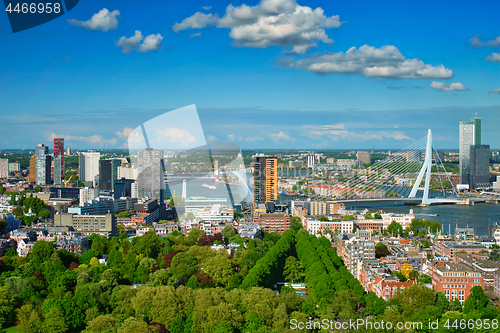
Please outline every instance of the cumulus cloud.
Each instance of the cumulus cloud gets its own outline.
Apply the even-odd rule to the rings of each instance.
[[[487,57],[486,60],[488,62],[500,62],[500,53],[492,53],[492,55]]]
[[[137,52],[146,53],[150,51],[156,51],[160,48],[163,37],[158,33],[157,35],[153,34],[149,35],[144,39],[143,43],[138,46]]]
[[[291,141],[294,142],[295,140],[295,139],[289,136],[282,131],[281,131],[277,133],[271,133],[267,135],[275,142],[277,142],[281,140]]]
[[[464,91],[471,90],[467,87],[466,87],[461,83],[460,82],[452,83],[448,85],[443,82],[439,82],[433,81],[432,82],[429,86],[431,88],[441,91]]]
[[[203,6],[202,9],[207,10],[207,11],[211,9],[213,7],[211,6]]]
[[[116,144],[118,139],[114,138],[110,139],[106,139],[101,135],[95,135],[84,137],[86,136],[81,136],[65,135],[52,133],[48,138],[48,140],[52,140],[55,138],[63,138],[68,141],[81,141],[89,143],[94,145],[101,146],[112,146]]]
[[[203,33],[200,32],[191,34],[190,35],[191,38],[195,38],[196,37],[201,38],[202,34]]]
[[[146,53],[150,51],[156,51],[160,48],[163,38],[160,34],[156,34],[148,35],[145,39],[140,30],[136,30],[134,36],[127,38],[124,36],[120,37],[118,41],[115,42],[115,46],[119,47],[123,47],[122,53],[129,53],[133,51],[131,50],[135,47],[137,52]]]
[[[167,142],[177,144],[181,146],[191,143],[196,141],[196,137],[191,134],[188,130],[179,128],[172,127],[172,128],[167,127],[163,129],[156,132],[156,136],[155,140],[159,142]]]
[[[307,6],[299,6],[295,0],[262,0],[255,6],[249,6],[245,4],[238,6],[228,5],[224,15],[221,19],[216,15],[206,14],[198,12],[172,27],[175,32],[190,28],[203,28],[208,25],[215,25],[219,28],[230,28],[229,36],[235,40],[237,46],[256,48],[264,48],[272,46],[293,46],[289,54],[303,54],[318,46],[316,40],[330,45],[334,43],[324,31],[328,28],[338,28],[342,24],[338,15],[329,17],[324,14],[324,10],[320,7],[313,9]]]
[[[177,23],[172,26],[172,29],[177,33],[182,30],[191,29],[195,29],[204,28],[208,25],[211,25],[216,23],[218,19],[218,15],[206,14],[197,11],[194,15],[185,19],[180,23]]]
[[[229,134],[228,136],[227,134],[227,139],[231,141],[241,141],[243,138],[240,136],[235,135],[233,134]]]
[[[360,75],[368,78],[389,79],[445,79],[453,77],[453,72],[442,65],[434,66],[425,63],[419,59],[406,59],[395,46],[388,45],[377,48],[367,45],[363,45],[358,49],[354,47],[345,52],[328,52],[319,54],[315,54],[307,58],[299,60],[288,58],[281,59],[277,64],[289,68],[298,68],[313,72],[319,75],[336,74]]]
[[[124,127],[123,131],[118,131],[114,134],[121,138],[128,138],[128,137],[133,131],[133,129],[128,127]]]
[[[485,42],[481,42],[479,38],[479,35],[477,35],[470,38],[469,42],[472,48],[487,47],[499,47],[500,45],[500,36],[492,40]]]
[[[117,29],[118,25],[118,17],[120,17],[120,13],[117,9],[111,12],[110,13],[108,9],[104,8],[93,15],[91,19],[87,21],[81,21],[73,19],[68,20],[69,24],[77,26],[82,27],[88,30],[96,30],[107,31],[111,29]]]
[[[207,138],[209,142],[219,141],[218,140],[218,138],[213,135],[208,135]]]
[[[494,89],[489,91],[490,94],[496,94],[500,95],[500,88],[496,89]]]

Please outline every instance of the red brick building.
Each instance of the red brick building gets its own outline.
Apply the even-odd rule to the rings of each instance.
[[[258,224],[263,231],[270,232],[278,232],[282,233],[286,230],[290,228],[290,221],[291,215],[287,214],[279,213],[255,213],[253,216],[253,223]]]
[[[463,304],[464,302],[470,294],[470,289],[475,286],[479,286],[485,289],[484,281],[481,273],[464,263],[438,261],[434,261],[431,266],[432,278],[432,284],[436,292],[443,292],[449,301],[457,299]]]
[[[485,246],[478,244],[450,241],[442,241],[440,242],[434,242],[433,246],[435,254],[445,256],[450,260],[457,262],[456,254],[461,252],[470,254],[472,253],[489,252]]]
[[[380,277],[375,279],[372,287],[375,294],[385,300],[392,298],[398,291],[403,290],[407,288],[411,285],[416,283],[415,281],[411,280],[404,282],[391,281],[387,281]]]

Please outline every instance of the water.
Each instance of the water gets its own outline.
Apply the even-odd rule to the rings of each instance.
[[[410,206],[406,206],[399,202],[384,202],[366,202],[346,203],[346,208],[362,210],[366,208],[372,211],[381,210],[385,212],[402,213],[408,213],[411,207],[417,218],[421,219],[436,220],[444,226],[444,231],[448,233],[448,224],[451,224],[451,232],[453,233],[456,226],[461,227],[470,227],[475,228],[476,235],[488,235],[488,219],[490,219],[491,230],[496,222],[500,225],[500,204],[496,205],[483,203],[478,203],[473,206],[463,205],[435,205],[427,207]],[[245,201],[249,203],[253,200],[250,193],[253,193],[253,185],[251,182],[248,189],[244,186],[228,186],[222,183],[217,183],[209,179],[188,179],[186,183],[187,191],[187,197],[200,196],[211,198],[226,198],[228,203],[232,202],[229,196],[233,196],[233,201],[235,204]],[[175,189],[175,195],[180,197],[182,193],[182,179],[170,180],[169,187],[172,196]],[[291,196],[279,195],[279,201],[285,203],[294,200],[304,200],[304,196]],[[216,190],[211,190],[202,186],[204,183],[217,186]]]

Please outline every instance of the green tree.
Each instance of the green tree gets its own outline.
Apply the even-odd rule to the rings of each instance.
[[[34,307],[34,306],[30,304],[26,304],[21,306],[20,308],[16,310],[17,314],[17,319],[18,323],[16,328],[19,332],[26,333],[39,333],[43,332],[43,325],[42,316],[39,310]]]
[[[224,238],[224,239],[228,240],[233,236],[237,233],[236,232],[234,228],[231,224],[229,224],[222,230],[222,234]]]
[[[381,214],[377,213],[375,213],[373,217],[375,219],[382,219],[382,218]]]
[[[296,257],[290,256],[286,259],[286,260],[283,273],[285,278],[293,283],[295,282],[293,281],[301,281],[305,275],[304,274],[304,268],[300,261],[295,258]]]
[[[102,315],[89,322],[86,328],[83,332],[86,333],[115,333],[117,332],[116,323],[116,319],[112,316]]]
[[[11,320],[14,316],[15,314],[16,302],[12,293],[10,293],[8,288],[4,286],[0,286],[0,325],[4,323],[6,321]]]
[[[475,286],[471,288],[469,297],[466,300],[464,304],[463,311],[466,315],[474,311],[474,310],[483,315],[487,313],[491,312],[491,307],[494,308],[494,304],[485,294],[483,289],[479,286]]]
[[[386,244],[380,242],[376,244],[375,250],[376,256],[377,258],[384,257],[391,254]]]
[[[352,215],[344,215],[342,219],[342,221],[346,221],[355,220],[356,218]]]
[[[4,232],[6,230],[7,230],[8,225],[6,221],[5,220],[0,218],[0,234]]]
[[[34,261],[41,263],[42,263],[48,260],[52,255],[55,251],[55,247],[54,243],[46,241],[36,241],[32,248],[31,257]]]
[[[65,324],[65,319],[62,313],[57,309],[53,308],[45,315],[45,318],[43,324],[43,328],[45,332],[58,333],[62,333],[67,331],[68,327],[66,323]]]
[[[172,260],[171,267],[175,277],[183,282],[186,282],[190,276],[194,274],[198,268],[198,263],[195,257],[188,253],[181,252],[175,255]]]
[[[395,236],[403,232],[403,227],[398,223],[396,221],[392,221],[390,225],[388,226],[387,231],[390,234],[394,236]]]
[[[208,259],[204,265],[203,269],[218,285],[223,286],[227,286],[235,272],[233,263],[231,261],[226,255],[217,255],[209,259]]]
[[[38,214],[39,217],[43,219],[45,219],[51,216],[51,214],[50,210],[44,208],[44,209],[41,210]]]

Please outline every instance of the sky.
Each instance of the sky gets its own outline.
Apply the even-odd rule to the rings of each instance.
[[[334,149],[403,148],[426,135],[428,128],[432,129],[436,149],[458,149],[459,121],[482,117],[482,142],[497,150],[500,145],[500,1],[322,1],[282,0],[242,1],[107,1],[81,0],[74,9],[51,22],[13,34],[6,13],[0,14],[0,149],[32,148],[40,143],[52,145],[52,137],[64,137],[66,148],[127,148],[130,134],[143,124],[167,112],[195,105],[201,129],[191,134],[188,127],[175,127],[169,121],[158,125],[162,140],[182,149],[200,135],[204,142],[222,141],[234,142],[244,149],[272,148],[283,149]]]

